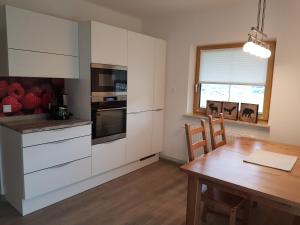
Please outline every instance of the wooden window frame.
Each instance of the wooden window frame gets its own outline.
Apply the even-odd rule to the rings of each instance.
[[[240,42],[239,43],[223,44],[212,45],[200,46],[197,47],[196,60],[195,78],[194,89],[193,114],[200,115],[205,115],[206,113],[206,108],[200,108],[201,88],[201,84],[199,81],[200,66],[201,52],[203,50],[228,49],[226,48],[242,48],[244,44],[244,43]],[[268,41],[266,42],[270,45],[270,49],[272,53],[272,54],[268,61],[268,65],[266,81],[265,87],[264,102],[263,113],[259,115],[259,120],[266,121],[268,121],[269,117],[271,98],[273,78],[274,65],[275,59],[276,42],[275,40],[273,41]]]

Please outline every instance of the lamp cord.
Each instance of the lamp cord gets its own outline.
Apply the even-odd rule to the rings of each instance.
[[[260,23],[261,9],[261,0],[259,0],[258,3],[258,8],[257,23],[257,30],[260,30]]]
[[[257,30],[259,30],[263,33],[264,28],[265,16],[266,4],[266,0],[263,0],[263,6],[262,4],[262,0],[259,0],[258,3],[258,7],[257,24]]]
[[[262,34],[264,30],[264,24],[265,16],[266,4],[266,0],[264,0],[263,5],[262,20],[261,30]]]

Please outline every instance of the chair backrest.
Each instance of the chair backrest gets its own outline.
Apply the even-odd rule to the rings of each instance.
[[[204,149],[204,153],[207,154],[208,152],[207,143],[207,139],[205,127],[205,121],[203,120],[201,120],[201,126],[195,127],[190,126],[192,125],[186,124],[185,123],[186,136],[188,149],[189,161],[191,161],[195,159],[196,157],[196,153],[195,155],[196,150],[198,150],[202,148]],[[198,134],[199,138],[202,134],[202,140],[197,141],[193,143],[193,136]]]
[[[212,118],[211,114],[210,116],[209,114],[209,123],[211,140],[212,148],[213,150],[227,143],[225,130],[223,113],[220,113],[220,117],[218,118]],[[215,127],[216,126],[220,125],[220,129],[216,130]],[[221,141],[219,141],[219,137],[221,136]]]

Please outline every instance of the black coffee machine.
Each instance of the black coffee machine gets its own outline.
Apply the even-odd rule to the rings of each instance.
[[[49,115],[49,119],[58,120],[68,120],[73,115],[69,112],[68,107],[68,95],[66,94],[56,94],[53,101],[50,105],[49,108],[50,108]]]

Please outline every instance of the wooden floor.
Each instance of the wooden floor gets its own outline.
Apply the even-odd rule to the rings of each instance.
[[[178,170],[178,165],[164,161],[160,161],[147,167],[93,189],[80,194],[32,214],[22,217],[10,206],[6,203],[0,203],[0,225],[181,225],[185,224],[186,191],[187,183],[187,176]],[[289,215],[259,206],[253,211],[250,221],[250,225],[288,225],[292,224],[293,217]],[[228,222],[226,217],[210,215],[209,213],[207,225],[226,225]]]

